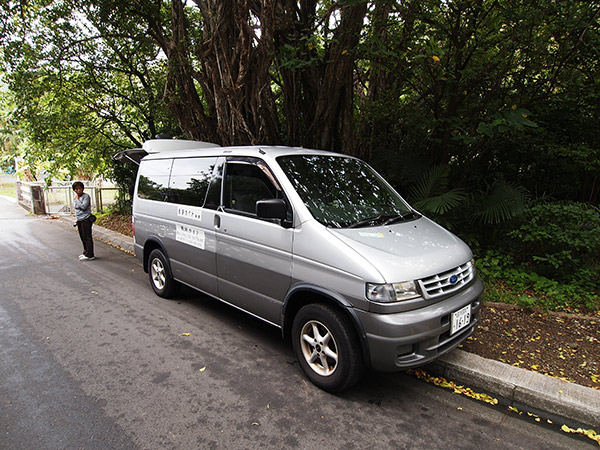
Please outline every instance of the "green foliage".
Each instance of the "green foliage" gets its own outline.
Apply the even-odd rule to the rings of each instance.
[[[508,182],[501,177],[499,177],[491,184],[474,196],[471,201],[472,217],[476,222],[487,225],[498,225],[520,216],[524,212],[529,199],[529,195],[526,189],[514,183]]]
[[[487,301],[496,302],[512,303],[529,308],[538,308],[551,311],[582,312],[594,312],[600,310],[600,296],[597,289],[597,280],[595,285],[590,285],[589,280],[593,280],[594,274],[588,272],[584,277],[587,281],[575,279],[568,283],[556,281],[533,272],[525,265],[516,265],[512,257],[497,251],[490,250],[476,258],[478,273],[485,283],[485,295]]]
[[[496,112],[494,116],[494,120],[489,124],[482,122],[479,123],[477,131],[482,134],[490,137],[497,133],[505,133],[514,129],[520,130],[525,127],[535,128],[538,126],[528,118],[531,114],[527,109],[516,109],[516,107],[503,113]]]
[[[409,189],[409,200],[416,209],[432,218],[441,224],[459,233],[468,242],[481,242],[495,239],[501,228],[510,221],[522,215],[529,200],[529,194],[524,188],[514,183],[505,181],[503,177],[499,176],[490,183],[485,183],[485,187],[473,193],[468,194],[461,188],[450,188],[450,175],[451,171],[449,166],[434,166],[423,174]]]
[[[501,178],[511,187],[521,186],[533,196],[551,195],[556,198],[586,201],[597,204],[600,199],[600,136],[597,132],[600,115],[597,103],[600,93],[597,50],[600,46],[600,33],[596,24],[598,3],[542,1],[538,2],[445,2],[431,1],[405,2],[396,11],[400,20],[388,19],[384,33],[377,33],[375,20],[362,47],[365,57],[370,59],[369,95],[360,103],[362,121],[370,126],[360,131],[363,142],[372,145],[372,162],[404,192],[432,164],[450,165],[451,171],[449,189],[461,189],[470,193],[486,192],[488,196],[494,196],[488,188],[489,179]],[[497,222],[520,213],[504,210],[480,212],[475,223]],[[516,206],[523,195],[513,190],[511,203]]]
[[[503,174],[506,179],[515,182],[524,187],[535,197],[548,196],[557,199],[582,201],[598,204],[600,189],[600,136],[596,130],[600,119],[597,108],[591,106],[585,95],[578,99],[554,99],[543,106],[539,105],[534,114],[539,127],[534,129],[515,130],[503,135],[494,136],[488,139],[486,152],[471,165],[471,169],[481,174],[492,171]]]
[[[433,167],[423,174],[423,175],[410,190],[410,199],[416,209],[426,214],[430,214],[436,217],[443,215],[454,208],[460,205],[465,200],[466,196],[462,189],[449,189],[449,183],[450,167],[438,165]]]
[[[137,172],[137,166],[133,164],[121,163],[113,161],[109,177],[116,183],[119,189],[117,194],[115,203],[112,212],[119,214],[131,214],[132,208],[132,198]]]
[[[486,283],[486,299],[493,301],[501,301],[550,310],[579,311],[597,311],[600,307],[600,241],[598,237],[600,230],[600,209],[587,204],[568,202],[547,202],[531,206],[521,220],[513,225],[513,229],[508,233],[501,250],[483,250],[476,261],[480,275]]]
[[[0,195],[2,195],[14,198],[16,197],[16,188],[15,183],[0,183]]]
[[[6,89],[0,76],[0,171],[5,171],[11,168],[14,170],[15,158],[19,154],[18,147],[21,138],[19,132],[12,127],[11,122],[11,117],[14,106],[10,93]]]
[[[496,241],[497,249],[479,250],[477,265],[479,273],[486,284],[486,299],[490,301],[500,301],[549,310],[575,312],[594,312],[600,309],[600,231],[600,209],[589,204],[570,202],[546,202],[531,205],[519,221],[509,223],[510,228],[504,240]]]
[[[14,19],[7,28],[10,32],[3,36],[5,45],[4,60],[7,81],[14,105],[10,115],[10,124],[13,129],[22,130],[26,137],[21,143],[20,153],[34,176],[42,168],[47,174],[61,178],[90,178],[111,173],[111,155],[124,148],[139,147],[143,141],[162,131],[177,134],[178,128],[160,98],[165,76],[165,62],[157,57],[157,46],[146,39],[138,40],[132,36],[144,32],[138,27],[121,28],[113,21],[102,22],[96,8],[91,4],[87,4],[84,11],[80,11],[81,5],[69,1],[47,2],[43,0],[15,6]]]
[[[542,203],[531,207],[527,213],[523,222],[515,229],[508,234],[510,244],[515,250],[515,255],[519,262],[526,263],[532,266],[536,272],[560,281],[571,281],[578,277],[585,279],[580,272],[582,269],[599,268],[600,262],[600,209],[587,204],[568,202],[556,202],[554,203]],[[596,282],[600,282],[600,277],[597,272],[595,278]]]
[[[318,64],[321,60],[323,56],[323,44],[320,39],[314,36],[300,36],[293,45],[286,43],[279,46],[278,51],[278,63],[281,68],[294,71],[304,70]]]

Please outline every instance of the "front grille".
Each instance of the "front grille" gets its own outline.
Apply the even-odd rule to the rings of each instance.
[[[451,293],[459,290],[472,281],[475,275],[475,271],[472,261],[468,261],[468,262],[451,270],[437,274],[419,281],[425,298],[432,298]]]

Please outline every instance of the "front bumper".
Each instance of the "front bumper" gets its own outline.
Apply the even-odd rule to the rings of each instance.
[[[477,278],[474,283],[464,290],[450,297],[420,309],[400,313],[388,314],[378,314],[359,310],[355,310],[365,332],[370,358],[367,362],[373,370],[389,372],[418,367],[427,363],[440,356],[458,345],[473,332],[479,320],[480,311],[483,298],[483,283]],[[450,337],[450,317],[452,313],[467,305],[471,303],[471,319],[469,325]]]

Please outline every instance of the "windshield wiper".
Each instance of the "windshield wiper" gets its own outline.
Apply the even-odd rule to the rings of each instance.
[[[372,224],[378,224],[391,218],[389,217],[391,216],[385,216],[379,215],[377,216],[376,216],[360,220],[347,226],[347,228],[356,228],[366,226]]]
[[[384,224],[385,225],[389,225],[400,221],[404,221],[412,217],[413,218],[419,218],[420,216],[419,214],[412,210],[407,212],[400,215],[394,216],[388,219]]]
[[[399,215],[380,215],[362,219],[352,224],[347,226],[346,228],[356,228],[368,226],[389,225],[401,221],[407,220],[410,218],[417,218],[421,217],[421,215],[412,210]]]

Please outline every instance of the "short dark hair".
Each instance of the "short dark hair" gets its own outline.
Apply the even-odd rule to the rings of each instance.
[[[77,181],[73,183],[72,188],[74,190],[78,187],[82,187],[80,188],[84,189],[84,184],[82,182],[78,181]]]

